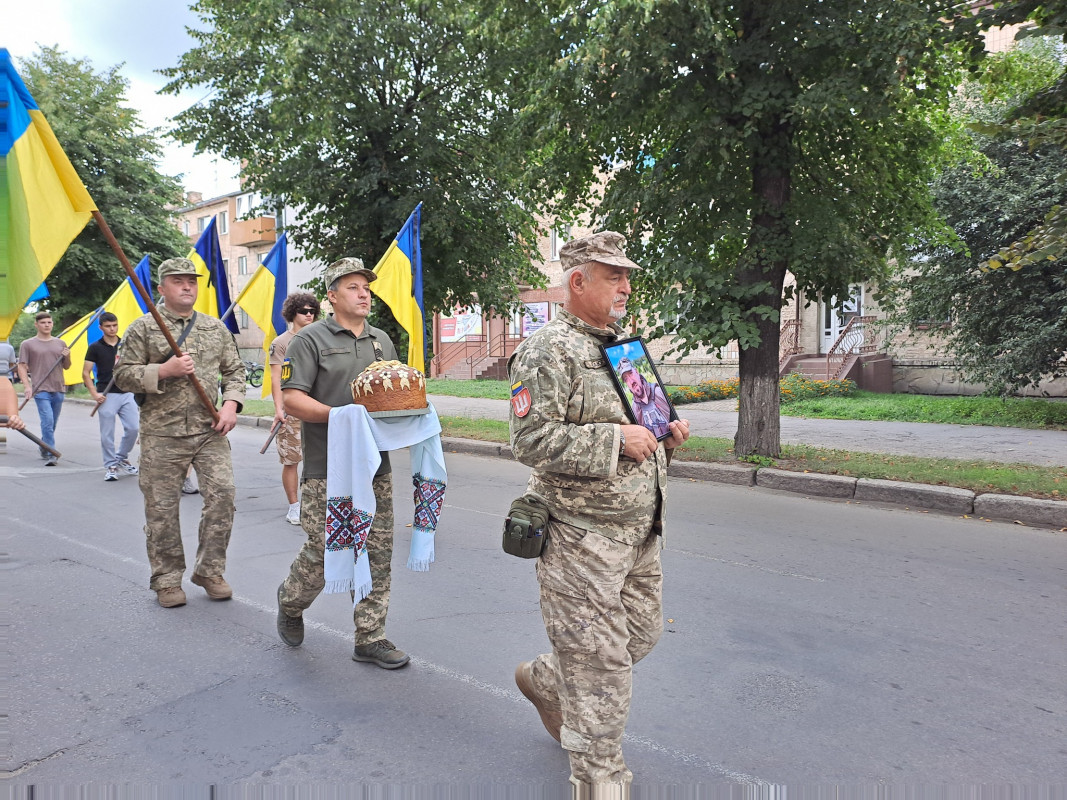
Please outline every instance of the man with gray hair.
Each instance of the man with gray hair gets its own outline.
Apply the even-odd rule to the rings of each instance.
[[[234,428],[245,397],[245,372],[234,338],[219,319],[195,312],[199,276],[192,261],[183,257],[164,260],[158,267],[159,312],[183,355],[179,359],[150,314],[132,321],[120,346],[114,377],[119,389],[141,395],[141,449],[139,482],[145,505],[147,550],[152,571],[150,583],[162,608],[183,606],[187,599],[181,584],[186,564],[180,529],[179,508],[183,482],[191,465],[197,472],[204,501],[199,530],[199,542],[191,582],[204,588],[211,600],[228,600],[233,591],[223,576],[235,509],[235,488],[228,433]],[[188,376],[194,375],[213,401],[222,375],[222,402],[216,422],[200,400]]]
[[[302,421],[303,462],[300,521],[307,538],[278,591],[277,629],[281,639],[293,648],[304,641],[303,613],[324,589],[328,428],[330,409],[352,403],[351,381],[375,360],[398,360],[395,347],[385,332],[366,323],[371,309],[370,283],[378,277],[357,258],[347,257],[330,264],[323,275],[334,314],[300,329],[289,343],[280,372],[285,412]],[[382,453],[379,467],[372,480],[376,509],[366,543],[374,590],[353,608],[354,636],[353,660],[375,664],[384,669],[398,669],[409,663],[410,657],[385,638],[385,623],[389,605],[394,523],[392,477],[388,453]]]
[[[618,321],[626,315],[631,271],[641,268],[625,256],[623,235],[607,231],[573,240],[560,249],[567,295],[563,310],[517,349],[508,364],[513,396],[510,424],[511,443],[515,458],[533,468],[526,495],[542,503],[549,511],[546,543],[536,566],[542,613],[552,651],[516,667],[517,688],[535,705],[546,728],[568,753],[576,798],[627,796],[632,776],[623,759],[621,744],[631,703],[632,666],[651,651],[662,631],[660,548],[666,495],[666,468],[670,453],[690,436],[687,419],[669,422],[670,437],[659,443],[645,426],[631,424],[600,345],[616,341],[624,332]]]

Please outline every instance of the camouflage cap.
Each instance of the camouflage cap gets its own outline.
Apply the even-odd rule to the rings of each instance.
[[[163,278],[169,275],[192,275],[200,277],[193,262],[187,258],[172,258],[164,261],[157,267],[157,278],[159,283],[162,283]]]
[[[623,357],[618,362],[617,374],[621,377],[630,371],[635,371],[635,368],[629,358]]]
[[[330,264],[322,273],[327,288],[339,278],[352,273],[358,273],[367,278],[368,282],[376,280],[377,276],[372,270],[365,267],[361,259],[354,257],[344,257]]]
[[[632,269],[642,269],[639,265],[627,258],[623,250],[626,240],[623,235],[612,231],[603,231],[572,240],[563,245],[559,253],[562,266],[564,270],[591,262],[595,262]]]

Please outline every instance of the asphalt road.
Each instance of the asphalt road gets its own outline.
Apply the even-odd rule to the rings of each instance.
[[[498,533],[507,503],[523,486],[527,469],[507,460],[447,455],[450,477],[434,567],[428,574],[405,570],[411,502],[405,454],[395,456],[397,539],[389,636],[414,656],[410,667],[393,673],[353,662],[348,598],[324,595],[307,611],[308,635],[301,649],[286,648],[275,635],[275,592],[300,544],[299,529],[286,524],[276,455],[257,455],[267,431],[240,427],[231,435],[239,489],[228,572],[235,600],[214,603],[187,581],[188,606],[161,610],[147,587],[140,495],[135,477],[105,484],[89,408],[70,404],[59,425],[60,466],[46,469],[28,442],[13,434],[0,463],[0,500],[5,510],[9,744],[2,766],[13,785],[211,783],[221,786],[308,785],[536,788],[539,796],[566,797],[567,759],[512,683],[513,667],[546,647],[531,564],[501,553]],[[1064,608],[1067,538],[1052,531],[909,511],[808,499],[764,490],[673,480],[664,564],[666,633],[637,671],[625,752],[638,787],[757,787],[767,785],[1063,784],[1067,777]],[[186,547],[193,552],[200,498],[182,499]]]

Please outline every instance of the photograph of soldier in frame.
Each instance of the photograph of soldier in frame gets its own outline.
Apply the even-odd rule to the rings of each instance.
[[[642,339],[635,337],[601,346],[611,367],[611,371],[617,390],[627,406],[628,414],[634,422],[648,429],[660,441],[670,436],[669,422],[678,418]]]

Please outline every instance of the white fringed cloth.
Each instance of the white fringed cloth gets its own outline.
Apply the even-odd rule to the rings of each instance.
[[[415,505],[411,544],[407,567],[416,571],[427,571],[434,560],[434,535],[442,507],[447,478],[440,436],[441,428],[438,416],[432,404],[427,414],[373,419],[362,405],[352,404],[330,409],[328,432],[327,511],[326,518],[324,572],[326,594],[354,591],[355,604],[367,597],[373,589],[366,544],[376,509],[372,480],[381,462],[380,452],[409,448]]]

